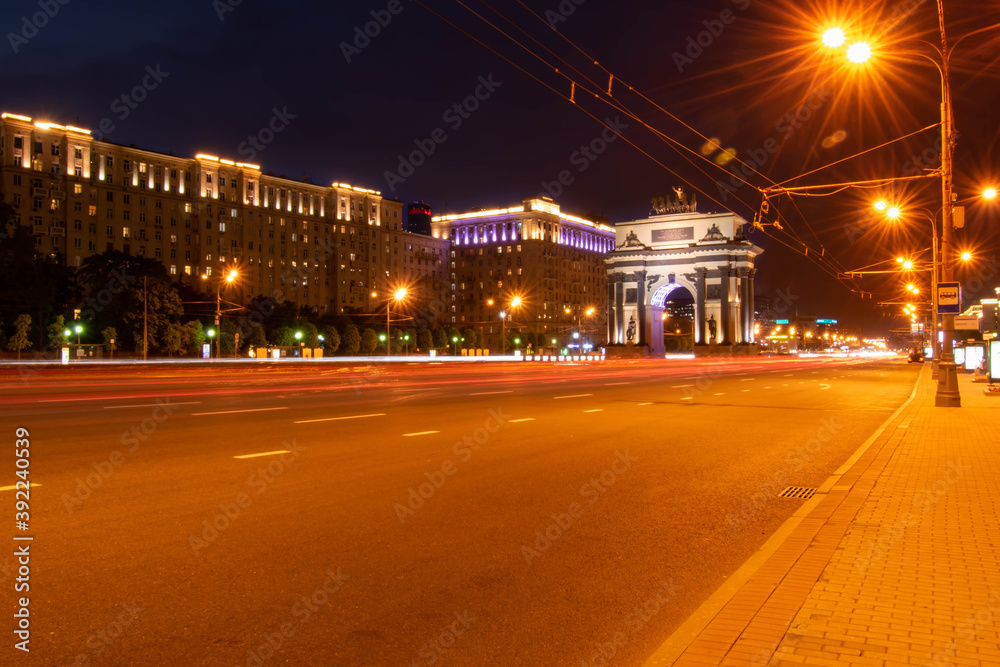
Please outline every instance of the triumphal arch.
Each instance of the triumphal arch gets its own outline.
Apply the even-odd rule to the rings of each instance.
[[[609,355],[636,356],[658,356],[664,353],[664,309],[667,299],[687,291],[694,303],[694,349],[696,354],[751,353],[756,351],[754,324],[754,260],[763,250],[744,237],[748,221],[733,213],[697,213],[694,195],[686,196],[681,188],[675,188],[676,196],[669,199],[655,198],[648,218],[616,223],[616,248],[606,256]]]

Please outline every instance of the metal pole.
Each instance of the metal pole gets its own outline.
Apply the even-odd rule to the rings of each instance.
[[[502,356],[505,356],[505,326],[506,318],[504,313],[501,313],[502,325]]]
[[[952,116],[948,62],[948,53],[942,0],[937,0],[941,41],[942,67],[941,73],[942,85],[941,119],[942,155],[942,229],[941,245],[942,265],[942,282],[953,281],[953,259],[952,255],[953,211],[952,176],[953,172],[952,151]],[[934,404],[939,407],[961,407],[961,399],[958,387],[957,370],[953,355],[954,314],[944,314],[943,319],[943,342],[937,390]]]
[[[932,253],[933,257],[932,266],[932,279],[931,283],[932,297],[932,310],[931,314],[932,322],[931,332],[933,337],[932,346],[933,353],[932,366],[932,377],[936,379],[939,378],[939,368],[941,352],[941,348],[939,332],[939,317],[937,313],[938,307],[937,290],[939,261],[938,258],[938,240],[935,215],[931,217],[932,233]]]
[[[144,311],[144,320],[143,343],[143,360],[147,361],[147,351],[148,347],[147,338],[147,304],[148,300],[147,287],[147,277],[143,275],[143,289]]]
[[[221,281],[217,288],[217,306],[215,314],[215,331],[217,347],[216,354],[216,358],[221,358],[221,329],[220,325],[221,305]]]
[[[391,300],[387,302],[387,331],[386,335],[387,357],[391,355],[391,346],[390,323],[390,308]]]

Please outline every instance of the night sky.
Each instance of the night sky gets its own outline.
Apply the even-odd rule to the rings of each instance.
[[[339,181],[372,188],[403,201],[425,200],[439,213],[516,204],[526,196],[550,193],[568,212],[608,216],[614,223],[647,216],[651,197],[671,195],[673,186],[697,187],[700,211],[731,209],[751,220],[762,200],[755,187],[783,181],[939,122],[940,82],[934,65],[911,52],[932,53],[919,39],[940,44],[934,1],[816,3],[721,0],[674,2],[592,0],[427,2],[425,7],[408,0],[341,3],[240,1],[145,3],[51,2],[41,29],[24,27],[47,3],[11,0],[0,9],[0,23],[6,35],[0,54],[0,108],[99,132],[103,119],[108,141],[189,157],[200,152],[261,164],[263,171],[324,184]],[[900,278],[874,277],[850,285],[829,275],[930,247],[929,224],[918,208],[941,208],[940,180],[925,179],[819,197],[773,199],[766,219],[782,223],[750,237],[766,251],[758,263],[758,293],[783,298],[797,311],[864,325],[871,335],[904,325],[897,308],[881,309],[875,303],[900,298]],[[1000,29],[992,29],[958,43],[951,65],[957,131],[955,190],[963,200],[1000,178],[993,152],[998,143]],[[796,181],[797,185],[911,175],[938,165],[934,148],[940,130],[935,128]],[[959,274],[968,298],[992,296],[998,270],[998,201],[971,203],[956,245],[976,251],[978,265]],[[708,136],[758,170],[743,184],[711,161],[673,148],[623,109],[698,154]],[[950,40],[1000,22],[1000,5],[944,1]],[[818,33],[834,23],[873,43],[876,59],[860,68],[821,47]],[[865,213],[878,195],[902,202],[908,219],[890,226]],[[592,91],[606,92],[610,70],[618,110],[595,98]],[[412,173],[399,162],[419,146],[426,147]],[[588,113],[611,122],[625,138],[615,137]],[[145,81],[141,102],[120,99]],[[526,50],[495,30],[488,21],[523,44]],[[572,104],[569,76],[579,84]],[[569,185],[553,186],[563,170]],[[661,105],[691,130],[656,108]]]

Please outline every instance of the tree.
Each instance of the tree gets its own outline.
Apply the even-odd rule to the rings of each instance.
[[[419,350],[426,353],[428,351],[434,346],[433,333],[428,329],[423,329],[417,336],[416,343]]]
[[[352,323],[348,323],[344,328],[344,333],[341,342],[341,346],[343,353],[350,356],[358,353],[361,346],[361,337],[359,332],[357,326]]]
[[[104,342],[104,345],[107,350],[112,353],[118,346],[118,335],[116,329],[113,327],[107,327],[101,331]]]
[[[8,351],[18,351],[18,360],[20,360],[21,351],[27,349],[31,346],[29,335],[32,321],[30,316],[26,314],[22,314],[17,316],[14,323],[15,329],[15,333],[9,340],[7,346]]]
[[[183,348],[182,326],[174,322],[170,322],[165,328],[163,336],[163,347],[171,358],[175,353],[179,353]]]
[[[64,316],[60,314],[56,316],[55,320],[48,328],[48,337],[50,346],[58,347],[65,346],[68,342],[65,333],[66,329]]]
[[[462,330],[461,337],[465,339],[464,341],[460,341],[460,348],[469,349],[477,348],[478,334],[474,329],[467,328]]]
[[[9,321],[15,318],[17,314],[29,312],[35,314],[34,320],[40,324],[50,320],[55,313],[66,310],[79,300],[79,293],[72,268],[68,267],[61,255],[41,251],[42,246],[35,245],[37,237],[31,226],[17,224],[14,211],[7,203],[0,203],[0,244],[0,293],[4,294],[4,299],[0,300],[0,318]],[[39,326],[37,343],[42,344],[46,331],[44,326]]]
[[[370,328],[365,328],[361,334],[360,349],[363,354],[372,354],[378,345],[378,338],[376,332]]]
[[[446,343],[451,349],[453,353],[457,354],[457,349],[461,347],[462,341],[461,342],[462,334],[458,329],[454,327],[448,328],[446,337],[447,343]]]
[[[341,338],[336,328],[331,325],[326,325],[320,330],[323,337],[324,351],[326,353],[332,354],[337,351],[341,344]]]
[[[169,280],[163,277],[148,277],[144,280],[139,278],[125,290],[123,302],[122,324],[133,331],[137,351],[142,351],[143,333],[145,329],[149,349],[160,347],[166,326],[182,314],[183,309],[178,293]]]
[[[267,338],[263,326],[258,323],[254,322],[250,324],[249,332],[247,335],[246,343],[248,347],[267,347]]]
[[[432,337],[432,346],[436,348],[445,348],[450,345],[448,333],[444,328],[438,328],[433,330]]]
[[[183,325],[181,333],[183,349],[189,354],[198,354],[206,340],[206,334],[201,320],[192,320]]]
[[[301,331],[302,337],[300,342],[304,343],[305,347],[314,348],[319,347],[319,331],[315,324],[308,322],[298,322],[295,328],[297,331]]]
[[[278,327],[272,331],[270,339],[273,344],[280,347],[286,347],[295,345],[294,331],[289,327]]]

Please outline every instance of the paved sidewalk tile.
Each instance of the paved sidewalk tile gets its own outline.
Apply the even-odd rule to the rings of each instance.
[[[778,549],[764,568],[784,568],[785,576],[767,591],[741,592],[734,597],[745,605],[737,612],[724,608],[717,617],[742,630],[729,632],[730,646],[725,656],[706,661],[697,638],[674,664],[793,665],[898,665],[940,667],[947,665],[1000,665],[1000,397],[983,396],[983,384],[972,384],[970,376],[959,376],[963,408],[949,409],[934,407],[935,381],[931,379],[929,365],[923,371],[915,397],[834,488],[851,490],[824,499],[809,518],[823,517],[820,522],[803,521],[792,536],[800,546]],[[756,584],[753,577],[743,589]]]

